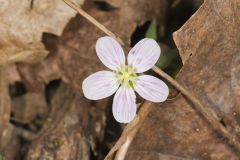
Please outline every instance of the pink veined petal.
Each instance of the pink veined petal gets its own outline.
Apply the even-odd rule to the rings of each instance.
[[[169,89],[167,85],[164,82],[157,78],[152,76],[147,75],[143,75],[138,77],[138,81],[135,88],[136,92],[145,99],[154,102],[162,102],[166,100],[169,94]]]
[[[114,93],[115,93],[119,86],[119,85],[115,76],[115,73],[108,71],[99,71],[89,76],[83,81],[82,86],[83,92],[85,97],[92,100],[96,100],[105,98],[112,95]]]
[[[126,89],[122,87],[120,87],[116,93],[114,97],[113,104],[113,115],[116,120],[121,123],[128,123],[133,120],[136,114],[136,96],[133,90],[131,89]]]
[[[124,52],[122,48],[118,42],[114,39],[112,37],[106,36],[98,39],[96,45],[96,49],[97,55],[104,65],[113,70],[117,70],[118,67],[123,64],[125,65],[125,57]]]
[[[144,38],[135,45],[130,51],[128,55],[128,65],[130,65],[136,68],[138,74],[146,71],[153,67],[155,63],[156,63],[160,56],[161,50],[159,46],[155,40],[147,38]]]

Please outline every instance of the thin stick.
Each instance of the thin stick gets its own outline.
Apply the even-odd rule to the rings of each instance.
[[[233,134],[226,129],[219,121],[219,119],[216,114],[202,104],[201,101],[196,98],[191,92],[184,88],[184,87],[171,77],[160,69],[158,67],[154,66],[152,70],[165,79],[177,89],[184,95],[195,105],[195,109],[197,110],[205,117],[215,130],[222,134],[222,136],[227,138],[230,144],[232,144],[239,152],[240,150],[240,144],[237,140],[237,138],[235,134]],[[116,38],[122,45],[124,45],[123,41],[99,22],[92,17],[76,5],[69,0],[63,0],[63,1],[89,21],[109,36]],[[136,130],[140,129],[137,126]],[[125,148],[124,151],[127,147],[123,147]],[[131,142],[130,142],[128,146],[129,146]]]
[[[7,68],[2,68],[0,67],[0,150],[2,149],[1,147],[3,147],[4,148],[7,144],[6,134],[7,132],[5,131],[9,130],[10,125],[9,118],[11,110],[10,101],[10,99],[8,91],[8,86],[7,81],[5,75],[6,75],[5,70]]]
[[[129,147],[132,141],[135,136],[135,133],[132,137],[131,135],[131,139],[127,137],[125,142],[119,149],[116,155],[115,160],[124,160],[127,153]]]
[[[141,106],[139,113],[134,119],[134,120],[129,123],[125,128],[121,136],[115,144],[111,149],[107,156],[103,159],[106,160],[111,160],[113,155],[117,151],[115,158],[115,160],[121,160],[125,158],[127,151],[130,145],[141,126],[144,122],[145,119],[150,111],[153,103],[149,101],[144,101],[144,102]]]

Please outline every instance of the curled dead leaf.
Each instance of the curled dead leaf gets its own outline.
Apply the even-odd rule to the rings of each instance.
[[[17,1],[11,0],[6,1],[4,0],[0,0],[0,22],[1,20],[0,29],[0,53],[1,55],[0,66],[11,64],[17,62],[35,62],[40,60],[48,54],[44,47],[41,43],[42,35],[45,32],[52,33],[57,35],[61,34],[63,29],[71,17],[73,17],[76,13],[65,5],[64,2],[58,0],[54,0],[50,2],[46,0],[46,2],[41,0],[31,0],[33,1],[25,0],[21,0]],[[76,0],[77,4],[82,4],[84,0]]]

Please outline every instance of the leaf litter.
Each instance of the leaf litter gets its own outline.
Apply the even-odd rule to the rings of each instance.
[[[40,62],[33,64],[18,64],[17,68],[26,87],[28,92],[35,92],[42,95],[45,88],[52,80],[61,79],[60,88],[55,92],[55,96],[48,105],[51,109],[50,118],[41,125],[40,134],[35,135],[40,138],[32,141],[32,145],[26,145],[29,151],[27,159],[34,159],[38,157],[66,157],[74,159],[81,153],[85,159],[90,159],[89,154],[93,152],[94,157],[102,157],[96,153],[103,148],[96,146],[97,142],[103,142],[105,135],[109,130],[104,131],[108,121],[108,103],[104,102],[87,102],[82,98],[81,89],[81,82],[86,75],[98,70],[102,67],[96,60],[94,45],[97,38],[104,35],[98,30],[81,17],[77,16],[69,22],[60,38],[56,37],[52,45],[46,46],[51,54],[44,60],[38,57]],[[223,3],[219,2],[206,1],[203,5],[181,29],[174,34],[175,41],[180,52],[184,65],[176,79],[187,88],[196,96],[219,117],[219,121],[234,133],[239,133],[238,121],[239,109],[239,80],[238,76],[239,70],[238,46],[239,38],[236,27],[239,23],[238,12],[233,6],[239,6],[239,2],[231,1]],[[161,105],[157,104],[148,106],[147,113],[140,129],[129,148],[126,159],[233,159],[238,159],[238,154],[220,135],[215,132],[202,116],[194,110],[192,104],[181,95]],[[141,7],[135,7],[135,0],[125,4],[117,1],[104,1],[115,7],[112,11],[99,10],[89,3],[85,6],[85,10],[115,33],[122,39],[130,44],[131,36],[137,26],[147,21],[157,17],[158,23],[164,20],[166,11],[167,0],[153,6],[148,2],[138,2]],[[16,57],[12,62],[31,62],[35,61],[20,55],[23,59]],[[123,145],[125,141],[124,138],[129,132],[127,128],[120,139]],[[93,126],[100,126],[100,132],[91,131]],[[79,151],[73,150],[72,156],[67,148],[77,149],[73,146],[78,146]],[[23,50],[29,50],[30,45],[23,49],[19,48],[18,54]],[[69,99],[69,103],[64,104],[60,99]],[[20,46],[25,46],[25,41],[19,41]],[[68,93],[65,98],[61,98],[61,93]],[[139,13],[126,15],[127,11]],[[45,47],[40,47],[40,51],[46,51]],[[43,46],[38,39],[37,45]],[[47,42],[51,42],[51,38],[47,37]],[[99,118],[90,119],[95,115]],[[226,27],[230,28],[227,32]],[[14,51],[17,49],[8,49]],[[20,76],[11,76],[15,78]]]

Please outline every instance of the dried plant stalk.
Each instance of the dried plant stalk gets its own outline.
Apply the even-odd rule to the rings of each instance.
[[[5,78],[6,78],[5,73],[4,75],[5,68],[0,68],[0,151],[2,151],[7,144],[9,139],[8,136],[9,136],[10,126],[9,120],[11,108],[10,107],[10,99],[8,91],[8,86],[7,82]]]

